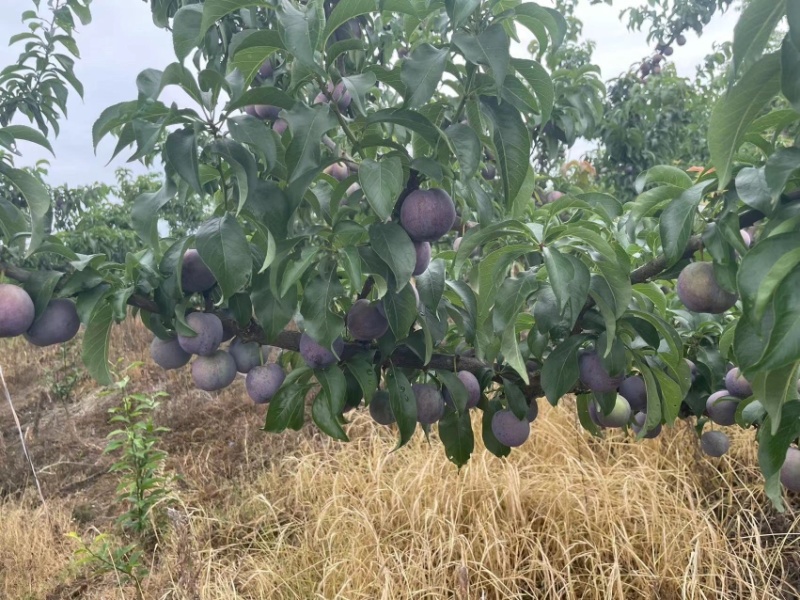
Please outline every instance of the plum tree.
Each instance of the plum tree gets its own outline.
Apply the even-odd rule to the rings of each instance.
[[[719,284],[715,275],[713,262],[695,262],[688,265],[681,271],[677,281],[677,291],[680,301],[691,311],[695,312],[719,314],[724,312],[734,306],[738,298],[737,294],[728,291]]]
[[[195,249],[189,249],[184,253],[181,272],[181,285],[183,290],[187,292],[204,292],[212,288],[216,283],[216,278]]]
[[[417,419],[420,424],[429,425],[437,422],[443,417],[445,409],[444,399],[439,389],[430,384],[413,384],[412,389],[415,398],[417,411]]]
[[[602,436],[594,422],[625,426],[641,427],[646,408],[652,432],[679,419],[731,421],[732,398],[706,408],[706,400],[735,364],[754,392],[738,423],[753,430],[768,497],[780,508],[779,460],[800,433],[800,400],[793,384],[800,375],[798,238],[795,225],[800,189],[792,136],[800,94],[780,72],[797,71],[797,23],[786,18],[788,3],[776,3],[765,26],[759,1],[742,10],[738,31],[763,31],[756,42],[732,45],[725,84],[681,85],[666,57],[690,26],[700,32],[713,9],[683,0],[678,22],[651,10],[631,17],[634,29],[652,21],[649,37],[659,45],[604,91],[589,51],[576,54],[573,37],[578,21],[525,2],[497,6],[475,0],[469,14],[452,3],[402,3],[396,12],[354,1],[256,3],[196,1],[150,2],[156,24],[174,35],[175,62],[140,74],[136,96],[103,110],[91,132],[96,146],[115,136],[114,152],[163,169],[162,185],[129,198],[131,240],[121,259],[71,246],[69,217],[41,180],[44,174],[15,167],[17,140],[43,145],[63,114],[65,90],[77,89],[70,61],[59,62],[85,0],[61,3],[52,32],[37,25],[15,40],[29,76],[0,68],[0,271],[23,286],[39,314],[54,298],[75,303],[67,311],[85,325],[83,360],[94,378],[111,383],[110,337],[114,323],[137,317],[157,338],[153,359],[166,366],[181,363],[189,351],[204,354],[191,365],[213,388],[235,374],[237,360],[217,347],[232,336],[281,349],[286,376],[269,402],[263,430],[300,429],[308,418],[327,435],[345,441],[349,433],[344,413],[377,388],[385,390],[369,406],[389,405],[401,447],[432,425],[449,461],[464,465],[481,433],[488,450],[504,457],[510,443],[529,436],[527,424],[543,396],[553,405],[574,393],[580,424]],[[470,373],[479,383],[478,401],[462,376],[470,412],[450,400],[455,372]],[[571,145],[581,136],[600,141],[596,162],[566,161]],[[374,316],[375,301],[385,308],[386,332],[358,332],[357,311]],[[169,216],[191,204],[203,205],[202,220],[174,232]],[[525,28],[537,38],[530,56],[512,56]],[[182,100],[164,102],[166,87],[183,89]],[[473,432],[473,410],[484,411],[484,425]],[[769,38],[780,22],[790,33]],[[658,83],[641,79],[662,68]],[[424,385],[423,402],[410,395]],[[346,343],[348,320],[355,339]]]
[[[166,370],[171,370],[180,368],[186,365],[190,360],[192,355],[184,350],[180,345],[177,337],[166,339],[155,337],[152,341],[150,347],[150,355],[154,362],[160,367]]]
[[[260,404],[268,403],[275,395],[282,385],[285,379],[285,373],[279,365],[270,362],[270,364],[255,366],[247,373],[245,380],[246,391],[255,404]]]
[[[66,298],[52,299],[24,335],[27,341],[37,346],[47,346],[66,342],[75,337],[80,327],[80,319],[74,302]]]
[[[196,333],[195,337],[183,334],[179,334],[177,339],[181,348],[188,353],[203,356],[207,356],[216,352],[222,342],[224,336],[222,323],[219,317],[214,314],[202,312],[193,312],[186,316],[185,320],[187,325]]]
[[[627,400],[633,413],[646,412],[647,402],[647,394],[645,382],[639,375],[627,376],[620,385],[618,389],[619,394]]]
[[[374,421],[381,425],[391,425],[397,421],[392,411],[390,400],[390,396],[388,392],[384,390],[377,390],[374,394],[369,404],[369,411],[371,416]]]
[[[609,414],[605,414],[601,406],[596,401],[589,404],[589,412],[592,419],[599,426],[605,428],[621,428],[627,425],[631,418],[631,407],[627,400],[621,395],[617,395],[614,406]]]
[[[381,337],[389,330],[389,323],[386,317],[385,311],[381,302],[372,303],[366,299],[359,299],[353,305],[348,312],[346,318],[347,327],[353,339],[363,341],[373,340]]]
[[[722,426],[729,426],[735,424],[735,416],[740,400],[735,397],[726,389],[715,392],[708,397],[706,404],[706,410],[711,420],[715,423]]]
[[[510,447],[517,447],[522,445],[528,438],[530,434],[530,422],[526,419],[518,419],[511,410],[505,409],[496,412],[492,415],[491,426],[492,433],[499,442],[504,445]]]
[[[263,365],[270,349],[268,346],[263,346],[255,342],[244,342],[237,338],[230,345],[227,352],[231,355],[235,362],[238,372],[246,374],[250,372],[255,367]]]
[[[727,372],[725,378],[725,386],[730,395],[735,396],[742,399],[747,398],[754,394],[751,384],[743,375],[738,367],[735,367]]]
[[[33,323],[35,316],[35,308],[32,300],[25,290],[18,286],[10,284],[0,284],[0,337],[13,337],[21,335],[27,331]]]
[[[431,251],[431,246],[430,242],[414,242],[415,254],[415,264],[412,272],[412,276],[417,276],[424,273],[430,263],[432,254]]]
[[[447,192],[439,188],[433,188],[426,190],[415,190],[406,197],[402,205],[400,213],[400,224],[414,242],[435,242],[445,235],[452,227],[456,219],[455,205]]]
[[[701,436],[701,448],[704,453],[709,456],[718,458],[727,453],[730,447],[730,439],[724,432],[716,431],[705,431]]]
[[[333,351],[321,345],[307,334],[303,332],[299,342],[299,351],[301,356],[308,366],[313,369],[324,369],[330,367],[336,363],[344,348],[344,342],[340,336],[333,342]]]
[[[191,371],[194,383],[200,389],[206,391],[217,391],[223,389],[231,384],[237,375],[235,360],[225,350],[217,350],[211,354],[198,356],[192,363]]]
[[[780,470],[780,482],[789,490],[793,492],[800,492],[800,450],[792,446],[788,448],[785,460]]]
[[[607,371],[599,354],[594,351],[585,351],[579,357],[579,373],[580,381],[587,387],[595,392],[606,393],[616,391],[623,381],[624,374],[610,375]]]

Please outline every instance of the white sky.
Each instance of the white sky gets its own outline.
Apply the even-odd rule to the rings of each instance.
[[[174,60],[170,34],[152,25],[148,3],[135,0],[104,0],[90,4],[94,20],[89,26],[80,28],[77,41],[83,58],[76,63],[76,74],[85,86],[84,101],[74,94],[70,96],[68,120],[62,121],[61,135],[53,142],[56,158],[32,144],[19,143],[24,156],[16,161],[18,166],[33,165],[37,159],[50,157],[49,182],[54,185],[65,183],[75,185],[97,181],[112,182],[115,168],[126,165],[122,156],[106,166],[115,142],[111,137],[100,145],[96,157],[92,149],[91,126],[103,109],[118,102],[132,100],[137,96],[135,78],[145,68],[163,69]],[[617,18],[623,7],[641,4],[645,0],[615,0],[613,8],[605,4],[581,7],[578,15],[584,22],[584,36],[597,42],[594,57],[596,64],[600,65],[604,79],[611,79],[654,51],[647,45],[644,33],[629,33]],[[731,11],[712,20],[699,40],[692,31],[687,35],[688,45],[677,49],[671,58],[681,75],[692,76],[695,68],[711,50],[712,42],[730,40],[738,14]],[[24,29],[18,15],[33,6],[30,0],[2,0],[4,17],[0,20],[0,66],[15,62],[20,46],[9,47],[3,42]],[[167,89],[161,100],[183,102],[180,93]],[[137,163],[126,163],[138,174],[147,170]],[[586,144],[580,144],[572,152],[573,157],[586,148]],[[528,32],[520,27],[520,35]]]

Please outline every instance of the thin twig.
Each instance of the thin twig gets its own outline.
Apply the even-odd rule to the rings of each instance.
[[[37,489],[40,500],[43,506],[46,504],[45,501],[35,467],[28,451],[21,425],[13,404],[3,373],[2,367],[0,365],[0,381],[2,384],[6,399],[10,407],[19,435],[24,455],[30,466]]]

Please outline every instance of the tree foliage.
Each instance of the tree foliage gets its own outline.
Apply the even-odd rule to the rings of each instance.
[[[217,389],[234,378],[237,365],[218,344],[231,336],[288,350],[279,361],[286,376],[259,397],[270,401],[264,428],[272,433],[304,426],[306,393],[318,390],[309,410],[313,423],[333,438],[346,439],[345,412],[382,389],[390,394],[380,419],[394,419],[401,447],[421,428],[427,433],[436,422],[448,458],[460,466],[468,460],[474,442],[464,381],[452,372],[471,372],[479,382],[483,442],[500,457],[527,437],[519,423],[534,415],[538,396],[556,404],[566,393],[576,393],[580,420],[591,432],[635,418],[640,438],[678,418],[697,418],[700,430],[715,413],[706,400],[723,385],[729,361],[740,368],[753,393],[738,402],[734,420],[743,427],[758,425],[759,458],[769,496],[780,506],[779,472],[789,447],[800,433],[797,381],[800,353],[798,149],[781,133],[797,122],[800,22],[789,3],[752,0],[735,28],[730,86],[712,108],[707,129],[709,168],[691,173],[672,165],[655,165],[638,177],[633,201],[574,186],[562,197],[533,198],[538,174],[532,159],[550,131],[575,132],[602,120],[601,106],[580,96],[587,86],[599,92],[592,65],[547,62],[568,37],[569,23],[559,12],[528,1],[353,0],[326,1],[208,0],[201,2],[150,1],[155,24],[172,30],[176,61],[137,76],[138,97],[105,109],[92,129],[95,144],[110,134],[119,140],[114,151],[148,163],[160,155],[166,168],[160,188],[138,195],[131,208],[131,224],[142,244],[121,262],[76,252],[43,227],[50,195],[32,194],[6,170],[30,209],[2,212],[3,241],[13,261],[47,251],[67,257],[73,270],[42,277],[9,264],[5,273],[25,282],[40,316],[52,294],[74,298],[86,329],[84,359],[95,378],[108,379],[108,331],[133,308],[155,335],[196,357],[191,370],[204,389]],[[196,231],[163,237],[157,226],[162,209],[201,198],[213,209]],[[345,318],[359,299],[361,306],[377,339],[356,340]],[[511,56],[510,43],[524,32],[537,38],[530,58]],[[790,28],[778,51],[768,50],[769,33],[786,14]],[[180,86],[192,100],[182,107],[159,100],[166,86]],[[661,45],[677,30],[669,19],[652,30]],[[626,377],[636,377],[636,394],[617,396]],[[763,113],[779,94],[793,107]],[[739,230],[750,226],[754,238],[749,245]],[[682,271],[689,262],[708,261],[709,265]],[[710,15],[721,3],[700,3]]]

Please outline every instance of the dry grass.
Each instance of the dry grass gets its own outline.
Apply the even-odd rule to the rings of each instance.
[[[800,578],[800,522],[797,499],[790,499],[790,512],[779,516],[769,508],[761,492],[751,432],[738,432],[730,455],[714,462],[699,456],[693,431],[683,423],[658,439],[637,444],[620,433],[598,441],[579,431],[569,402],[555,410],[544,406],[527,443],[504,461],[491,456],[478,442],[470,464],[459,471],[447,461],[435,435],[430,446],[419,435],[410,446],[394,453],[392,431],[373,425],[362,411],[351,420],[349,445],[323,439],[312,427],[278,436],[258,432],[264,412],[244,401],[240,384],[215,397],[190,391],[186,373],[164,374],[145,366],[134,373],[138,388],[169,390],[173,397],[159,413],[159,422],[174,429],[163,441],[170,454],[169,469],[183,477],[174,494],[179,503],[153,557],[147,598],[214,599],[342,599],[670,598],[795,599]],[[0,598],[133,598],[112,576],[88,582],[68,566],[74,547],[64,533],[94,525],[102,529],[117,508],[106,502],[114,481],[104,475],[76,487],[88,473],[105,467],[96,447],[101,448],[106,408],[86,386],[81,403],[69,408],[77,439],[52,434],[61,408],[47,408],[39,435],[31,440],[35,460],[68,462],[80,455],[81,468],[48,468],[42,476],[49,504],[47,510],[34,508],[29,486],[0,505]],[[1,478],[13,472],[23,474],[3,411],[0,462],[18,466],[0,471],[0,489],[18,489]],[[35,407],[35,375],[18,373],[11,388],[30,421],[34,411],[22,398],[26,393]],[[139,328],[127,326],[115,340],[124,353],[137,359],[146,340]]]

